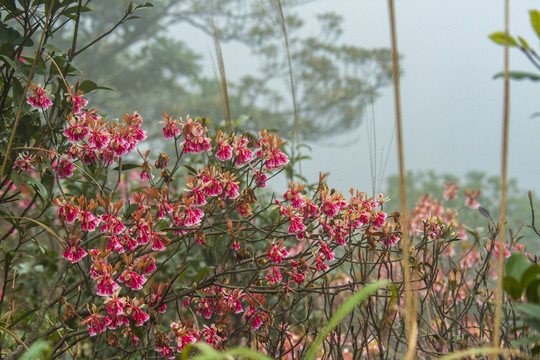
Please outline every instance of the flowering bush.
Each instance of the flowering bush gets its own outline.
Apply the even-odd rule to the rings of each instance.
[[[5,165],[0,184],[1,258],[0,319],[0,356],[15,359],[36,344],[46,344],[42,357],[112,358],[117,356],[171,358],[189,355],[193,343],[204,343],[218,350],[242,344],[274,358],[303,359],[317,334],[324,333],[319,357],[357,359],[377,355],[395,358],[406,351],[403,303],[402,254],[409,251],[419,314],[418,358],[432,358],[459,348],[488,344],[492,330],[492,256],[498,257],[495,239],[498,227],[494,223],[487,235],[471,231],[473,239],[466,240],[466,226],[456,222],[457,211],[428,196],[420,198],[407,223],[413,246],[402,248],[403,227],[399,213],[387,214],[384,209],[387,198],[352,190],[345,194],[327,186],[324,174],[313,187],[293,180],[282,197],[268,194],[266,184],[289,163],[285,141],[264,129],[256,134],[211,132],[204,117],[179,117],[163,112],[162,140],[174,145],[170,154],[149,150],[142,116],[137,113],[110,120],[89,105],[85,91],[97,88],[96,84],[85,82],[68,85],[75,48],[69,54],[55,55],[39,46],[41,85],[33,83],[33,76],[10,63],[1,70],[12,83],[4,83],[3,128],[13,135],[1,157]],[[357,306],[331,331],[323,327],[353,293],[378,279],[388,279],[393,284]],[[50,11],[41,27],[54,26],[55,20],[72,14],[67,9],[34,7],[36,11]],[[503,333],[505,344],[523,334],[510,332],[518,325],[509,306]],[[478,209],[478,191],[466,192],[466,206]],[[2,46],[18,56],[25,44],[23,40]],[[457,184],[448,184],[444,194],[447,200],[457,198]],[[508,252],[525,252],[514,236],[508,245]],[[13,18],[24,15],[18,8],[2,7]],[[15,136],[19,125],[29,136]],[[126,8],[126,17],[137,9],[132,4]],[[22,82],[28,85],[29,92],[23,91]]]

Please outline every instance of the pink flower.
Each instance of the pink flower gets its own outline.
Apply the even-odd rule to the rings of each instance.
[[[96,313],[95,313],[86,317],[81,323],[83,325],[88,325],[89,329],[89,332],[90,336],[94,336],[103,332],[107,329],[104,323],[104,316]]]
[[[112,278],[110,274],[106,273],[102,275],[99,275],[97,278],[98,285],[97,283],[97,290],[96,295],[101,296],[112,296],[120,287]]]
[[[445,188],[443,192],[443,195],[446,200],[451,200],[456,198],[457,196],[457,191],[459,188],[459,187],[455,182],[447,183],[445,182],[444,184]]]
[[[142,256],[137,258],[135,262],[136,268],[139,271],[144,275],[149,275],[154,271],[156,270],[155,259],[155,258],[150,255],[144,255]]]
[[[132,314],[132,318],[135,322],[135,326],[142,326],[145,322],[149,320],[149,315],[141,310],[138,306],[135,306],[128,304],[128,306],[130,309]]]
[[[261,188],[265,188],[267,186],[266,182],[267,178],[266,174],[264,172],[255,170],[254,172],[255,180],[257,187]]]
[[[327,261],[332,261],[334,258],[334,252],[329,248],[327,244],[323,243],[322,243],[319,250],[322,255],[324,256]]]
[[[72,103],[73,107],[73,114],[80,114],[81,110],[88,104],[88,100],[83,98],[82,92],[78,91],[80,92],[77,92],[77,95],[72,95],[68,96],[67,100]]]
[[[56,199],[54,204],[60,207],[58,212],[59,218],[63,221],[67,223],[73,223],[78,217],[79,207],[73,204],[72,202],[73,198],[70,202],[65,201],[67,200],[62,200]]]
[[[276,246],[275,241],[272,241],[272,246],[270,250],[268,251],[267,256],[268,258],[278,264],[282,263],[284,257],[287,257],[288,253],[286,249],[282,247],[283,243],[283,238]]]
[[[106,302],[107,312],[109,315],[120,316],[118,315],[123,315],[125,310],[126,305],[125,298],[122,297],[120,298],[115,295],[111,298],[109,298]]]
[[[281,282],[282,278],[282,275],[281,275],[278,267],[272,267],[269,271],[265,277],[269,281],[271,285],[276,285],[276,284]]]
[[[320,255],[315,258],[316,266],[317,271],[321,271],[322,270],[326,271],[329,267],[327,264],[322,261],[322,256]]]
[[[107,246],[106,249],[112,252],[116,252],[119,254],[123,253],[125,251],[122,243],[118,237],[119,236],[113,235],[111,235]]]
[[[390,247],[395,245],[400,239],[400,237],[399,236],[395,234],[392,234],[382,239],[383,244],[386,246]]]
[[[188,115],[186,119],[186,123],[183,125],[182,129],[185,141],[184,146],[183,153],[200,153],[206,151],[210,151],[212,148],[210,144],[211,140],[210,138],[204,136],[208,130],[206,127],[196,121],[193,121]]]
[[[220,129],[216,137],[217,149],[215,152],[216,157],[221,161],[225,161],[232,158],[233,153],[233,149],[232,147],[228,142],[229,139],[225,139],[225,135],[224,134]]]
[[[290,224],[288,232],[288,234],[292,235],[297,234],[305,230],[306,226],[302,223],[302,219],[299,217],[292,215],[290,219]]]
[[[68,245],[62,253],[62,257],[71,262],[71,263],[75,263],[79,261],[83,258],[88,254],[85,250],[81,248],[79,244],[80,240],[77,232],[74,236],[70,236]]]
[[[381,211],[380,211],[372,215],[371,221],[374,226],[379,227],[380,227],[385,223],[387,215],[385,212]]]
[[[169,241],[169,240],[162,236],[162,234],[158,232],[153,232],[151,236],[152,242],[152,250],[156,251],[160,251],[165,250],[166,246],[166,245]]]
[[[108,132],[106,132],[98,130],[94,130],[89,133],[89,134],[87,139],[88,143],[92,148],[97,149],[102,149],[108,146],[110,140]]]
[[[190,227],[195,227],[199,225],[204,215],[203,211],[199,209],[192,206],[187,206],[184,210],[184,214],[183,212],[184,217],[183,226]]]
[[[131,270],[127,269],[122,272],[118,279],[119,282],[125,282],[126,285],[133,290],[138,290],[142,289],[144,284],[146,283],[146,279],[144,276],[140,275],[135,272]]]
[[[203,190],[205,195],[210,196],[217,196],[221,194],[223,189],[221,184],[216,177],[208,177],[204,176],[202,177],[203,181]]]
[[[137,240],[135,239],[131,236],[132,231],[130,228],[130,231],[126,231],[121,239],[123,246],[129,251],[134,251],[138,244]]]
[[[283,140],[276,136],[267,132],[265,129],[259,132],[260,139],[256,147],[262,147],[262,149],[257,152],[257,156],[262,158],[266,160],[265,167],[269,170],[277,169],[287,164],[289,161],[285,153],[282,152],[279,148],[285,144]]]
[[[118,235],[122,233],[125,229],[126,228],[124,224],[122,222],[120,217],[110,214],[105,214],[101,215],[100,219],[105,224],[101,227],[100,231],[103,233],[107,233],[111,232]]]
[[[84,126],[79,124],[75,124],[70,126],[64,130],[64,135],[67,137],[69,141],[73,142],[77,142],[81,141],[88,135],[88,131],[87,127]]]
[[[339,205],[332,200],[329,201],[324,201],[321,210],[325,215],[331,218],[332,217],[336,216],[339,211]]]
[[[164,123],[163,122],[166,124],[162,130],[164,137],[164,139],[168,139],[173,138],[179,135],[180,135],[181,132],[177,125],[179,124],[179,121],[175,120],[169,115],[164,112],[163,111],[163,116],[165,120],[160,122]]]
[[[227,198],[232,199],[236,199],[239,195],[239,182],[235,181],[236,179],[235,175],[229,172],[226,172],[220,175],[220,181],[223,186],[221,197],[223,199]]]
[[[35,86],[33,82],[32,84],[31,82],[31,90],[33,91],[33,95],[32,96],[28,98],[27,103],[36,108],[40,108],[44,110],[48,108],[48,107],[52,105],[52,101],[48,98],[46,94],[46,90],[45,90],[39,86],[41,85]]]
[[[253,152],[247,148],[247,146],[249,142],[248,140],[244,138],[240,138],[235,142],[234,147],[234,154],[236,155],[236,159],[235,164],[238,165],[242,165],[247,163],[251,161],[253,156]]]
[[[62,156],[60,160],[58,162],[58,160],[52,164],[57,173],[60,178],[66,178],[72,176],[75,168],[75,165],[71,163],[68,159]]]
[[[92,214],[91,212],[87,211],[80,211],[79,214],[79,218],[81,225],[81,230],[90,232],[95,230],[95,229],[98,225],[100,221],[100,219]]]
[[[464,193],[467,197],[466,202],[465,200],[465,205],[472,209],[476,209],[480,207],[480,203],[476,199],[481,195],[481,191],[479,190],[474,190],[472,191],[465,191]]]
[[[14,168],[20,170],[29,170],[32,163],[33,157],[25,152],[18,154],[17,159],[14,164]]]
[[[265,164],[266,168],[269,170],[277,169],[289,163],[289,160],[286,154],[281,151],[282,150],[276,149],[272,154],[270,158]]]

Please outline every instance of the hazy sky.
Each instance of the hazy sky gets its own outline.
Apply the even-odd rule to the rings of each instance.
[[[493,80],[493,75],[503,69],[503,48],[491,42],[487,35],[504,28],[503,1],[483,0],[397,0],[396,7],[399,52],[403,57],[401,87],[406,169],[420,169],[462,175],[471,170],[481,170],[491,175],[500,173],[503,80]],[[539,191],[540,118],[531,118],[531,114],[540,111],[540,84],[527,81],[512,81],[511,86],[511,114],[509,176],[518,178],[520,187]],[[330,172],[329,184],[344,191],[351,187],[371,192],[370,160],[366,121],[357,131],[321,144],[313,144],[312,161],[303,162],[304,173],[312,182],[317,180],[319,171]],[[387,0],[321,0],[297,8],[309,21],[315,14],[331,10],[344,16],[342,42],[368,48],[390,46]],[[390,152],[385,175],[398,173],[396,148],[391,143],[394,125],[394,108],[392,87],[387,87],[373,106],[377,135],[377,155],[379,159]],[[533,46],[539,49],[539,42],[530,25],[528,9],[540,8],[538,0],[511,1],[511,35],[522,35]],[[256,71],[257,66],[248,55],[247,50],[236,44],[224,44],[224,60],[228,76],[234,79],[250,71]],[[183,40],[204,56],[207,69],[211,73],[210,50],[213,46],[210,37],[200,42],[200,36],[183,31]],[[534,71],[533,67],[517,49],[511,49],[510,69]],[[243,60],[237,60],[240,53]]]

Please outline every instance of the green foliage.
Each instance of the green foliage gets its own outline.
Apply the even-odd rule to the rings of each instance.
[[[508,46],[520,49],[521,51],[528,59],[540,73],[540,57],[537,51],[530,47],[528,42],[519,35],[517,39],[509,35],[506,41],[506,36],[504,32],[498,31],[500,32],[495,32],[489,35],[490,39],[497,44],[505,46],[507,40],[508,40]],[[526,80],[539,81],[540,79],[540,74],[522,71],[509,71],[508,76],[512,79],[519,80],[528,79]],[[530,10],[529,13],[531,26],[540,40],[540,11],[536,10]],[[494,78],[500,78],[504,76],[504,72],[500,72],[495,75]]]
[[[515,305],[514,308],[526,319],[526,323],[531,330],[537,333],[521,339],[517,345],[524,345],[533,346],[531,352],[533,355],[540,354],[540,315],[540,265],[533,263],[524,255],[519,253],[514,253],[506,260],[505,267],[505,275],[503,281],[504,290],[515,300],[520,300],[524,294],[528,302]]]

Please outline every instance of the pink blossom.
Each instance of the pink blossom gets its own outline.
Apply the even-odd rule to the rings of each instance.
[[[75,168],[75,165],[68,160],[67,158],[63,157],[61,157],[61,159],[54,162],[52,165],[55,170],[60,178],[66,178],[72,176]]]
[[[78,142],[83,140],[88,134],[88,128],[85,126],[79,124],[75,124],[70,126],[64,130],[64,134],[68,139],[71,142]]]
[[[48,108],[48,107],[52,105],[52,101],[48,98],[46,94],[46,90],[45,90],[39,86],[41,85],[35,86],[32,82],[31,85],[31,89],[33,92],[32,96],[28,98],[27,103],[32,106],[36,108],[40,108],[44,110]]]
[[[97,277],[97,283],[98,281],[96,295],[101,296],[112,296],[120,287],[112,278],[108,273],[107,273]]]
[[[272,244],[271,249],[267,252],[267,257],[275,263],[278,264],[282,263],[283,259],[284,258],[288,256],[288,252],[286,249],[282,247],[283,243],[283,238],[276,246],[275,241],[272,241],[271,246]]]
[[[224,182],[223,191],[221,195],[222,198],[236,199],[239,195],[239,187],[238,182],[233,181],[233,179],[232,175],[229,177],[225,178]]]
[[[290,224],[288,232],[288,234],[292,235],[297,234],[305,230],[306,226],[302,223],[302,219],[299,217],[293,215],[290,219]]]
[[[73,107],[73,113],[76,114],[80,114],[81,110],[88,104],[88,100],[83,98],[82,92],[78,92],[77,95],[72,95],[68,96],[67,100],[72,103]]]
[[[108,244],[106,248],[106,249],[112,252],[116,252],[119,254],[123,253],[125,251],[122,243],[118,237],[119,236],[113,235],[109,237],[109,241]]]
[[[142,326],[145,322],[149,320],[149,315],[141,310],[138,306],[135,306],[128,304],[129,309],[130,308],[132,315],[131,313],[132,318],[135,322],[135,326]]]
[[[72,223],[78,218],[79,212],[79,207],[70,202],[63,200],[62,201],[57,199],[55,202],[56,205],[60,207],[58,213],[60,219],[64,222],[68,223]]]
[[[205,195],[210,196],[217,196],[221,194],[223,189],[221,184],[216,177],[208,177],[204,176],[203,179],[203,190]]]
[[[459,188],[459,187],[455,182],[447,183],[445,182],[444,184],[445,188],[443,192],[443,195],[446,200],[451,200],[456,198],[457,196],[457,191]]]
[[[90,336],[94,336],[103,332],[107,329],[104,323],[104,316],[96,313],[95,313],[86,317],[81,323],[83,325],[88,325],[89,329],[89,332]]]
[[[253,156],[253,152],[247,148],[247,146],[249,142],[248,140],[244,138],[240,138],[235,142],[234,147],[234,154],[236,155],[236,159],[235,164],[238,165],[242,165],[247,163],[251,161]]]
[[[92,214],[91,212],[87,211],[80,211],[79,214],[79,218],[81,225],[81,230],[90,232],[95,230],[95,229],[98,225],[100,223],[100,219]]]
[[[120,282],[125,282],[126,285],[133,290],[139,290],[143,288],[143,286],[146,282],[146,278],[129,269],[125,269],[119,277],[118,280]]]
[[[203,211],[195,207],[191,206],[187,206],[184,210],[183,216],[184,216],[183,226],[190,227],[195,227],[199,225],[204,215]]]
[[[321,243],[319,251],[323,255],[327,261],[332,261],[334,258],[334,252],[329,248],[327,244],[323,243]]]
[[[61,256],[72,263],[76,263],[86,256],[88,253],[83,249],[79,246],[80,238],[77,236],[73,236],[69,238],[69,242]]]
[[[467,196],[465,203],[465,205],[472,209],[476,209],[480,207],[480,203],[476,199],[481,195],[481,191],[479,190],[474,190],[472,191],[465,191],[465,195]]]
[[[269,281],[271,285],[276,285],[276,284],[281,282],[282,278],[282,275],[281,275],[278,267],[272,267],[268,272],[266,276],[264,277]]]
[[[253,172],[255,177],[255,182],[259,188],[264,188],[267,186],[266,182],[267,178],[266,174],[262,171],[258,171],[256,170]]]

